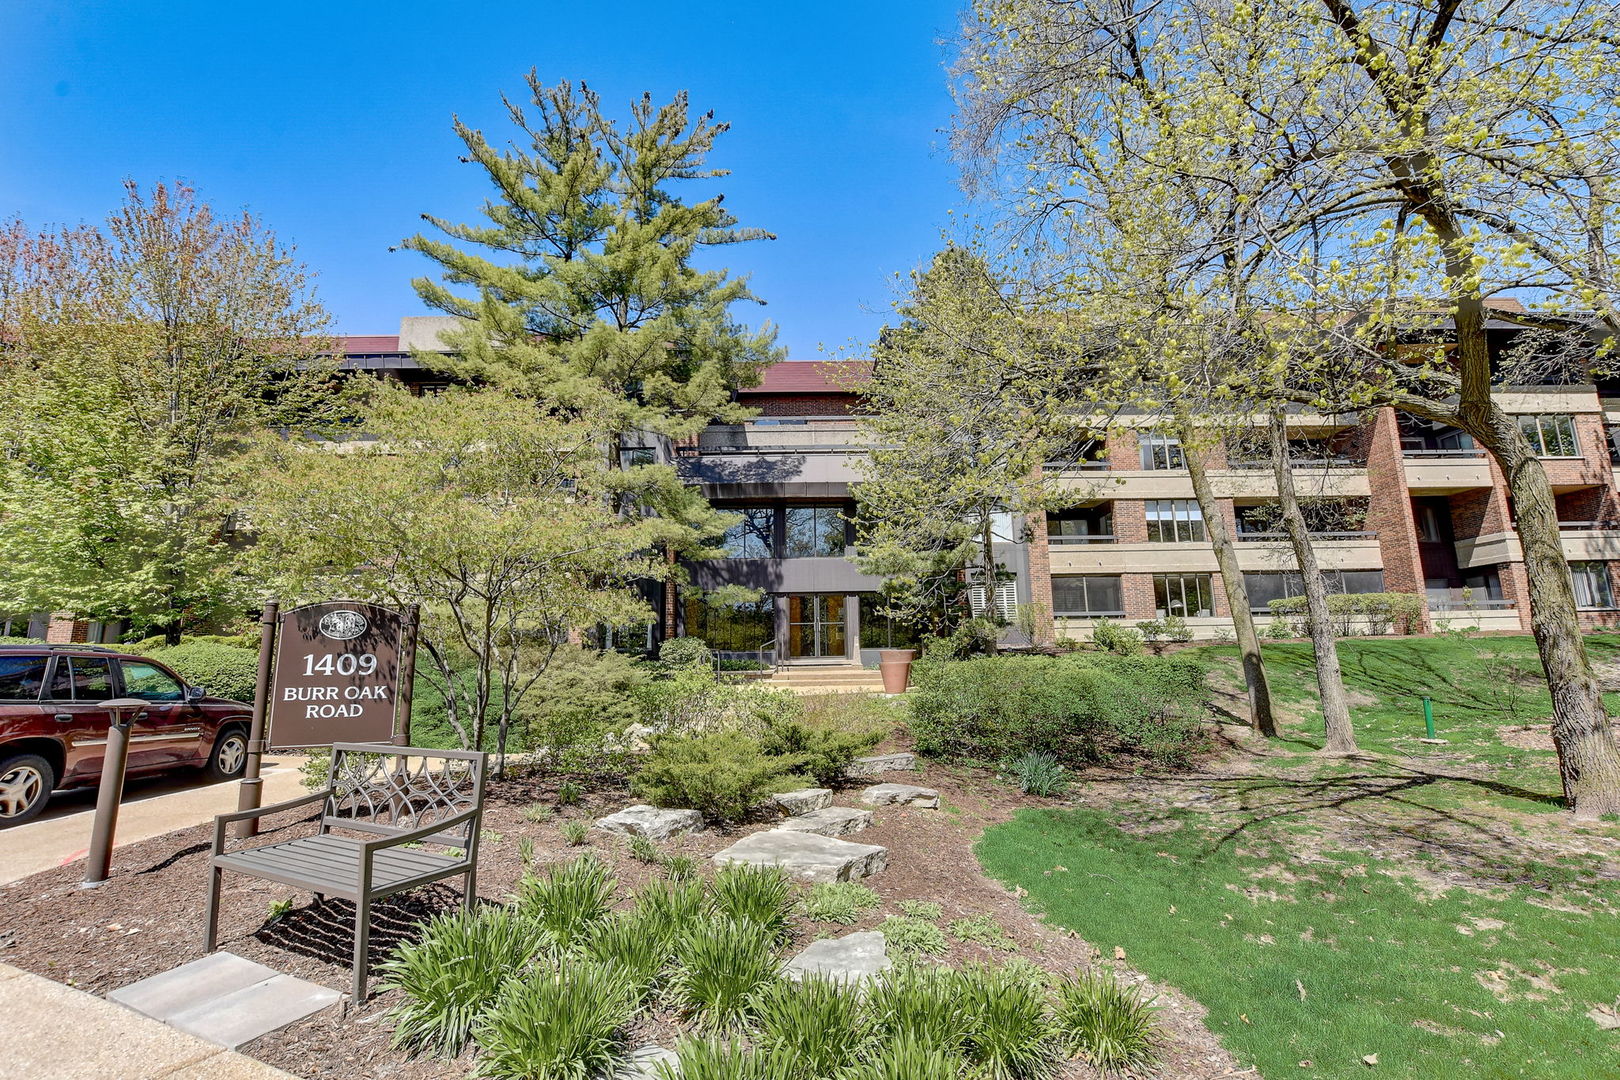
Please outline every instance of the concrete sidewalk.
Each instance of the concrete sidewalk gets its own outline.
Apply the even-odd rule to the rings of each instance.
[[[91,799],[82,810],[33,822],[0,832],[0,886],[86,857],[95,805]],[[238,782],[228,781],[191,787],[154,796],[126,798],[120,808],[115,838],[118,847],[212,821],[214,816],[237,809]],[[278,754],[266,760],[261,774],[264,780],[262,800],[266,805],[303,795],[298,768],[301,757]]]
[[[0,1058],[0,1080],[253,1080],[299,1080],[294,1075],[207,1042],[84,992],[0,963],[0,1016],[5,1017],[6,1047]]]

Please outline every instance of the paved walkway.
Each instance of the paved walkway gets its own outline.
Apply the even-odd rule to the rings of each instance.
[[[211,821],[215,815],[237,809],[238,782],[204,783],[200,781],[176,791],[164,783],[161,795],[127,791],[119,813],[116,834],[118,847]],[[83,799],[82,807],[0,832],[0,885],[86,857],[94,811],[94,793],[60,797]],[[303,793],[297,766],[302,760],[297,756],[275,755],[266,759],[261,775],[264,779],[262,801],[266,804],[291,799]]]
[[[0,1053],[0,1080],[291,1080],[298,1080],[294,1075],[207,1042],[82,991],[0,964],[0,1011],[6,1033],[4,1053]]]

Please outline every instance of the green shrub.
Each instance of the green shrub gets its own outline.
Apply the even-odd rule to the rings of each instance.
[[[1273,640],[1285,640],[1298,636],[1293,623],[1289,620],[1280,616],[1274,616],[1272,620],[1266,627],[1264,633],[1267,638]]]
[[[404,1000],[387,1013],[393,1028],[393,1045],[412,1054],[431,1053],[448,1059],[459,1055],[471,1036],[477,1019],[495,999],[503,983],[519,972],[545,942],[532,923],[512,908],[486,906],[470,914],[459,911],[440,915],[424,924],[419,939],[400,945],[378,968],[381,988],[401,990]]]
[[[886,973],[883,979],[867,988],[868,1009],[874,1035],[882,1045],[910,1042],[948,1054],[958,1053],[966,1041],[967,1032],[958,999],[958,987],[955,973],[948,968],[905,966]]]
[[[542,875],[527,874],[518,882],[515,899],[517,909],[548,933],[558,945],[566,947],[582,939],[593,925],[607,917],[617,883],[606,864],[590,854],[562,866],[552,866]]]
[[[768,755],[758,740],[734,730],[694,735],[663,735],[655,738],[632,784],[633,790],[657,806],[696,809],[713,821],[736,821],[773,793],[810,786],[808,779],[795,773],[804,761],[801,756]]]
[[[1077,1056],[1099,1069],[1114,1072],[1142,1072],[1157,1061],[1158,1029],[1152,999],[1145,999],[1140,987],[1121,987],[1112,974],[1093,971],[1066,980],[1058,985],[1054,1020],[1058,1039],[1070,1056]]]
[[[790,932],[790,915],[795,903],[792,885],[786,873],[779,866],[732,863],[719,869],[710,885],[710,900],[713,911],[721,918],[749,922],[770,932],[775,940],[785,940]]]
[[[927,635],[921,641],[921,660],[929,662],[949,662],[989,653],[999,637],[1000,629],[992,620],[984,618],[971,618],[958,625],[948,636]]]
[[[1093,642],[1099,649],[1124,656],[1136,655],[1142,651],[1143,636],[1140,631],[1123,627],[1111,619],[1098,620],[1093,632]]]
[[[911,729],[919,752],[929,756],[977,762],[1011,761],[1031,752],[1048,754],[1065,764],[1095,761],[1114,751],[1139,752],[1167,761],[1186,755],[1197,742],[1209,699],[1203,666],[1187,656],[1125,656],[1091,653],[1056,657],[987,657],[930,667],[910,693]]]
[[[676,637],[663,642],[659,651],[659,661],[674,667],[680,667],[711,664],[713,659],[712,653],[705,641],[694,637]]]
[[[855,758],[876,746],[884,738],[885,731],[876,727],[854,731],[813,725],[803,720],[788,718],[768,723],[761,742],[764,751],[773,756],[789,758],[801,763],[796,768],[814,779],[818,785],[829,786],[843,779],[846,771]]]
[[[584,791],[581,785],[573,779],[566,779],[558,787],[556,798],[559,806],[571,806],[579,804],[583,800]]]
[[[898,964],[912,963],[926,956],[935,957],[942,955],[949,945],[942,930],[932,923],[912,916],[889,916],[879,928],[885,938],[889,952]]]
[[[915,918],[930,921],[937,921],[943,914],[942,906],[938,902],[913,899],[901,900],[897,905],[902,914]]]
[[[0,635],[0,645],[36,645],[42,643],[43,639],[39,639],[15,635]]]
[[[676,942],[677,967],[670,981],[670,997],[680,1010],[707,1031],[735,1029],[752,1019],[757,995],[779,979],[780,960],[775,949],[775,938],[769,929],[752,922],[709,917],[689,926]]]
[[[312,792],[324,789],[328,783],[332,756],[330,749],[312,748],[304,751],[305,756],[299,766],[300,782],[303,787]]]
[[[758,736],[771,719],[799,715],[802,710],[798,697],[790,691],[775,689],[756,682],[739,682],[720,679],[709,666],[700,665],[672,668],[667,678],[658,679],[636,689],[633,694],[643,724],[660,734],[696,734],[722,730],[732,730]]]
[[[660,1066],[659,1080],[775,1080],[800,1080],[792,1061],[780,1054],[757,1052],[744,1043],[718,1039],[688,1038],[680,1041],[675,1048],[679,1064],[678,1070]]]
[[[890,1041],[870,1058],[841,1075],[840,1080],[958,1080],[969,1073],[967,1062],[957,1053],[906,1037]]]
[[[548,961],[504,985],[492,1008],[476,1028],[480,1050],[472,1075],[500,1080],[536,1080],[540,1078],[583,1080],[612,1075],[623,1053],[622,1030],[635,1013],[638,995],[624,970],[598,961],[571,957],[564,961]]]
[[[671,963],[675,930],[659,915],[632,910],[614,914],[590,925],[583,938],[582,949],[585,955],[623,971],[633,987],[638,1000],[645,998],[661,973]]]
[[[145,654],[171,667],[189,684],[201,686],[214,696],[227,698],[251,705],[255,697],[258,660],[258,650],[205,641],[193,640],[173,647],[148,650]]]
[[[799,909],[807,918],[817,921],[849,926],[856,922],[861,913],[879,906],[880,900],[876,892],[859,882],[821,882],[814,884],[800,901]]]
[[[542,752],[549,766],[563,772],[622,773],[629,750],[623,731],[641,715],[633,692],[649,680],[644,666],[622,654],[564,646],[550,660],[543,675],[523,698],[514,719],[518,750]]]
[[[1415,633],[1420,627],[1425,605],[1422,597],[1412,593],[1359,593],[1355,594],[1329,594],[1326,599],[1334,634],[1343,638],[1360,634],[1381,635],[1394,631],[1405,634]],[[1310,633],[1307,604],[1304,595],[1271,600],[1267,606],[1278,620],[1288,616],[1296,618],[1305,634]]]
[[[1054,1073],[1057,1060],[1057,1046],[1047,1008],[1047,990],[1023,968],[972,967],[958,973],[958,993],[966,1028],[965,1055],[978,1074],[996,1080],[1043,1080]]]
[[[672,938],[702,917],[706,903],[701,884],[694,880],[655,880],[642,887],[635,895],[631,910],[639,919],[644,919],[652,932]]]
[[[981,914],[976,916],[964,917],[953,921],[948,928],[951,935],[960,941],[981,944],[991,948],[1010,951],[1018,948],[1001,925],[989,914]]]
[[[1003,769],[1015,779],[1023,793],[1044,797],[1052,797],[1062,794],[1067,786],[1067,773],[1063,765],[1049,754],[1037,751],[1030,751],[1004,764]]]
[[[868,1027],[862,994],[827,977],[806,975],[800,982],[778,981],[757,994],[753,1006],[758,1037],[755,1046],[764,1052],[780,1054],[792,1062],[798,1075],[808,1080],[834,1076],[857,1060],[868,1037]]]

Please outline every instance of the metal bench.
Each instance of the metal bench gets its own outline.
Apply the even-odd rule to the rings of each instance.
[[[215,951],[222,876],[226,870],[351,900],[356,904],[353,964],[353,1002],[366,999],[371,904],[380,898],[454,876],[463,876],[464,905],[470,909],[475,900],[477,852],[487,754],[474,752],[346,743],[333,745],[327,787],[308,796],[216,817],[211,861],[205,952]],[[227,825],[324,802],[317,835],[225,851]],[[341,835],[334,831],[371,834],[363,838]]]

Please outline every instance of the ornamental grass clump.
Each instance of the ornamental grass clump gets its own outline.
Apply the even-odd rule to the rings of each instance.
[[[792,884],[785,872],[778,866],[733,863],[720,868],[710,885],[710,901],[713,911],[721,917],[753,923],[767,930],[775,940],[784,940],[790,933],[790,917],[795,904]]]
[[[946,952],[948,945],[944,932],[937,926],[923,919],[907,915],[888,917],[879,927],[885,938],[890,954],[898,964],[914,963],[924,957],[938,957]]]
[[[632,911],[618,913],[590,925],[580,946],[584,955],[615,967],[623,972],[634,988],[638,1002],[648,997],[662,972],[672,961],[674,937],[673,928],[658,917]]]
[[[561,867],[553,866],[543,875],[526,874],[518,883],[515,901],[517,909],[548,933],[559,946],[568,947],[582,938],[594,924],[607,917],[617,883],[606,864],[590,854]]]
[[[874,890],[857,882],[820,882],[813,885],[799,902],[799,911],[806,917],[815,921],[846,925],[854,924],[861,914],[880,905],[880,899]]]
[[[478,1016],[494,1001],[504,983],[523,968],[546,941],[531,921],[509,907],[484,907],[471,914],[459,911],[438,916],[424,924],[420,938],[400,945],[378,968],[381,988],[401,991],[405,999],[387,1014],[394,1027],[393,1045],[412,1054],[433,1054],[447,1059],[456,1057],[468,1043]]]
[[[675,1047],[680,1067],[674,1071],[662,1065],[659,1075],[662,1080],[766,1080],[800,1080],[800,1075],[794,1068],[794,1064],[783,1055],[757,1051],[739,1042],[709,1038],[688,1038],[679,1042]]]
[[[1047,1006],[1047,989],[1025,968],[976,966],[959,971],[956,978],[966,1037],[963,1053],[978,1075],[993,1080],[1044,1080],[1055,1072],[1058,1048]]]
[[[631,910],[637,917],[647,920],[647,924],[657,932],[673,940],[676,935],[700,920],[705,912],[706,900],[701,883],[695,880],[653,880],[636,892]]]
[[[1049,754],[1037,751],[1031,751],[1003,763],[1003,770],[1015,780],[1023,793],[1043,797],[1053,797],[1063,794],[1068,784],[1067,770],[1056,758]]]
[[[965,1042],[967,1031],[959,1002],[956,973],[941,967],[901,967],[886,973],[882,980],[866,988],[866,998],[872,1033],[881,1045],[906,1041],[952,1054],[958,1053]]]
[[[824,976],[806,976],[801,982],[778,981],[756,995],[753,1005],[758,1048],[786,1056],[804,1078],[831,1077],[857,1061],[869,1038],[869,1025],[861,992]]]
[[[968,1064],[960,1055],[946,1049],[920,1042],[910,1037],[902,1037],[890,1041],[868,1059],[840,1075],[840,1080],[958,1080],[968,1074]]]
[[[1141,988],[1121,986],[1111,972],[1090,972],[1066,980],[1058,985],[1054,1013],[1058,1040],[1067,1052],[1102,1070],[1114,1072],[1139,1072],[1153,1065],[1158,1057],[1158,1024],[1153,999],[1145,997]]]
[[[473,1075],[503,1080],[589,1080],[612,1075],[624,1052],[622,1031],[636,1012],[638,997],[631,981],[622,970],[598,961],[571,957],[566,960],[547,960],[519,977],[508,980],[489,1011],[477,1022],[476,1035],[480,1049]]]
[[[769,929],[753,922],[711,917],[694,924],[677,938],[675,950],[677,965],[669,981],[669,997],[684,1014],[695,1021],[700,1028],[710,1031],[735,1030],[751,1020],[757,995],[779,979],[780,961],[775,948],[776,939]]]

